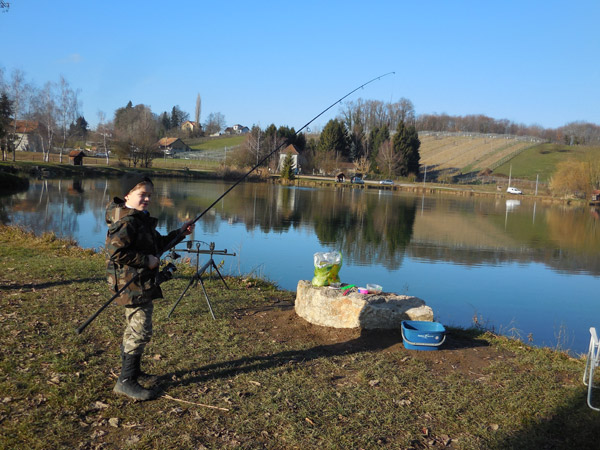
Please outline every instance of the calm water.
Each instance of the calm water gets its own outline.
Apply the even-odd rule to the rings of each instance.
[[[298,280],[313,278],[313,252],[339,250],[343,253],[342,281],[358,285],[377,282],[386,290],[421,297],[433,308],[437,320],[447,325],[470,326],[474,318],[504,334],[518,334],[525,340],[531,337],[536,345],[568,348],[575,352],[586,352],[590,326],[600,326],[598,295],[600,291],[600,234],[598,213],[590,208],[576,208],[559,205],[548,206],[528,200],[424,196],[373,189],[320,189],[285,187],[267,184],[246,183],[239,186],[199,221],[193,238],[236,253],[236,257],[224,257],[226,274],[252,273],[270,279],[283,288],[295,290]],[[105,236],[104,209],[111,196],[119,194],[119,182],[115,180],[50,180],[32,182],[28,192],[0,198],[0,220],[5,223],[21,224],[37,232],[52,231],[61,236],[71,236],[84,247],[102,248]],[[151,213],[159,218],[161,233],[175,228],[187,217],[195,217],[228,187],[227,183],[157,179]]]

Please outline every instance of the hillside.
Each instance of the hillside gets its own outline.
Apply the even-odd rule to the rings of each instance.
[[[548,143],[532,147],[520,153],[513,158],[499,166],[494,170],[495,174],[503,174],[508,175],[510,171],[514,177],[524,179],[535,180],[539,175],[539,180],[543,182],[549,181],[556,169],[557,165],[566,160],[589,161],[598,161],[600,154],[600,146],[593,146],[554,144]]]
[[[542,139],[531,137],[490,134],[466,133],[443,133],[419,131],[421,164],[427,167],[427,172],[459,172],[463,173],[478,172],[488,168],[492,170],[527,149],[542,143]]]

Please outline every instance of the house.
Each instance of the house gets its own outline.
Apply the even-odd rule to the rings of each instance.
[[[16,126],[14,143],[16,146],[16,151],[26,151],[35,152],[42,151],[42,145],[41,138],[39,134],[39,122],[31,120],[16,120]],[[10,134],[15,128],[15,121],[11,121],[8,130]]]
[[[244,134],[249,132],[250,131],[248,127],[247,126],[243,126],[239,124],[237,124],[232,127],[234,134]]]
[[[600,205],[600,190],[593,190],[591,194],[590,205]]]
[[[69,154],[69,161],[71,165],[80,166],[84,165],[83,164],[83,158],[86,154],[81,150],[72,150]]]
[[[302,161],[302,157],[295,146],[293,144],[289,144],[285,149],[280,152],[279,157],[278,171],[280,172],[283,168],[284,162],[289,153],[292,157],[292,166],[295,172],[295,173],[299,173]]]
[[[223,134],[231,135],[238,134],[245,134],[249,132],[250,130],[247,126],[243,126],[239,124],[236,124],[231,127],[227,127],[224,131]]]
[[[157,144],[159,151],[162,151],[165,156],[173,156],[178,153],[191,151],[191,148],[186,144],[179,138],[168,138],[166,137],[159,140]]]
[[[186,131],[190,133],[196,132],[201,130],[201,125],[194,121],[186,121],[182,123],[181,128],[182,131]]]

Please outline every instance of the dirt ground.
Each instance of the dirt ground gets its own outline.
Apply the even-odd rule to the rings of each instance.
[[[363,351],[397,352],[403,354],[403,358],[414,358],[424,362],[441,374],[445,374],[454,371],[472,379],[483,377],[482,371],[493,361],[500,359],[510,360],[515,357],[512,352],[492,347],[485,340],[472,338],[448,331],[444,344],[435,351],[424,351],[408,350],[404,348],[400,330],[378,330],[338,329],[311,324],[296,314],[292,302],[275,300],[271,305],[259,308],[236,310],[235,317],[237,326],[254,339],[272,340],[293,346],[295,344],[302,345],[308,342],[314,342],[318,350],[333,354],[342,354]]]

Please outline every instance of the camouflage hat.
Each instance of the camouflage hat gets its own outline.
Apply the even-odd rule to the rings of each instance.
[[[123,197],[127,196],[131,190],[133,190],[138,184],[143,183],[148,183],[153,186],[151,179],[144,175],[139,173],[129,173],[122,177],[121,182],[121,189]]]

